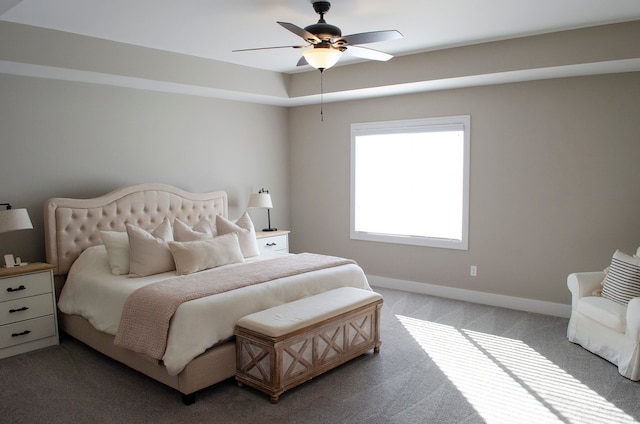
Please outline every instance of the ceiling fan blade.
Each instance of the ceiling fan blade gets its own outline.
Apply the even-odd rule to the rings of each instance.
[[[304,56],[301,56],[301,57],[297,63],[296,67],[297,66],[304,66],[309,64]]]
[[[272,49],[293,48],[297,49],[300,48],[305,48],[311,46],[309,45],[303,45],[299,46],[280,46],[264,47],[254,48],[244,49],[240,49],[232,50],[232,52],[239,52],[248,51],[261,50]]]
[[[286,29],[299,36],[303,38],[304,40],[314,44],[322,42],[321,40],[313,34],[306,30],[297,26],[297,25],[291,23],[283,22],[278,21],[277,23]]]
[[[361,47],[357,46],[348,46],[346,51],[353,56],[361,58],[379,61],[387,61],[394,57],[393,55],[379,51],[368,48]]]
[[[386,30],[382,31],[377,31],[348,35],[341,37],[334,41],[344,40],[347,44],[352,45],[356,45],[377,42],[393,40],[399,38],[403,38],[403,36],[399,31],[395,30]]]

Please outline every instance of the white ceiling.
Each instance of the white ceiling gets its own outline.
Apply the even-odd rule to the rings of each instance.
[[[233,49],[300,44],[301,39],[278,25],[276,21],[292,22],[302,28],[318,20],[309,0],[65,0],[0,0],[0,20],[48,28],[142,46],[214,59],[278,72],[293,72],[304,70],[295,66],[301,50],[285,49],[232,53]],[[326,21],[341,28],[344,35],[378,30],[397,29],[405,36],[401,39],[365,46],[397,55],[402,55],[481,42],[640,19],[640,0],[365,0],[333,0],[331,10],[325,17]],[[358,60],[344,55],[340,63],[348,63]]]

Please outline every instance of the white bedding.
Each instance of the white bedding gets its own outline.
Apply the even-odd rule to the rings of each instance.
[[[339,287],[349,286],[371,290],[363,271],[358,265],[349,264],[279,279],[187,302],[179,307],[171,321],[166,350],[163,361],[170,375],[179,374],[186,364],[212,346],[231,337],[237,320],[248,314]],[[103,244],[86,249],[74,263],[69,273],[58,303],[60,311],[81,316],[88,320],[96,329],[112,335],[116,334],[124,304],[129,294],[138,288],[162,280],[176,277],[175,271],[144,277],[132,278],[111,274],[106,251]],[[244,263],[270,259],[282,253],[268,251],[258,256],[247,259]],[[224,267],[235,267],[243,264],[232,264]]]

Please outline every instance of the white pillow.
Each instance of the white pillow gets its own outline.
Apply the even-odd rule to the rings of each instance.
[[[206,218],[201,220],[192,228],[187,225],[187,224],[176,218],[173,225],[173,236],[175,241],[185,242],[190,241],[209,239],[213,238],[215,234],[211,225]]]
[[[126,227],[129,240],[130,252],[130,274],[138,276],[144,276],[156,274],[176,269],[175,264],[170,250],[167,244],[168,241],[173,241],[173,233],[168,218],[165,218],[160,226],[150,232],[131,224],[126,224]]]
[[[183,275],[192,273],[228,264],[243,262],[243,256],[240,247],[237,234],[232,233],[209,239],[184,242],[177,242],[175,241],[167,242],[173,256],[176,267],[176,274]]]
[[[127,232],[106,231],[101,231],[100,234],[108,255],[108,259],[112,274],[115,275],[124,275],[129,274],[130,262],[130,255],[129,240]]]
[[[216,216],[216,228],[219,235],[222,235],[230,233],[237,233],[239,242],[242,253],[245,258],[256,256],[260,254],[255,231],[254,226],[246,210],[245,213],[234,223],[226,219],[219,215]]]

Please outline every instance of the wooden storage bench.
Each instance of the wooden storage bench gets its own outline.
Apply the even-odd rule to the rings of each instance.
[[[241,387],[244,383],[271,396],[271,403],[276,403],[283,392],[354,358],[372,349],[378,354],[381,344],[379,331],[380,311],[383,301],[380,295],[372,291],[349,287],[343,287],[275,307],[246,316],[238,321],[235,328],[237,361],[236,366],[236,380]]]

